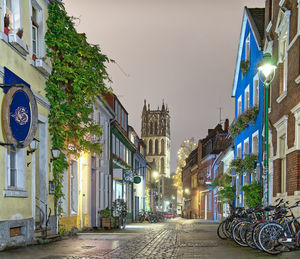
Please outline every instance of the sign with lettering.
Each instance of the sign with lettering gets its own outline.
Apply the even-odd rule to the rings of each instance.
[[[123,176],[123,180],[126,182],[133,182],[134,179],[132,170],[128,169],[127,169],[125,170],[124,171]]]
[[[10,87],[3,99],[2,119],[3,125],[2,125],[4,132],[6,142],[9,143],[18,145],[20,147],[25,147],[29,145],[35,136],[37,128],[38,118],[38,113],[37,104],[34,96],[32,92],[28,86],[19,84],[15,86]]]

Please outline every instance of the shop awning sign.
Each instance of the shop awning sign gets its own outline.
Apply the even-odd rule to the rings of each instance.
[[[37,129],[38,117],[38,112],[36,100],[32,92],[28,86],[19,84],[18,85],[10,87],[3,99],[2,110],[2,126],[4,131],[5,139],[7,143],[15,144],[20,147],[25,147],[29,145],[35,137]]]

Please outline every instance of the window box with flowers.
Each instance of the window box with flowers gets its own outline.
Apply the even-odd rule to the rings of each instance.
[[[255,106],[253,107],[248,109],[235,120],[232,124],[229,129],[230,135],[234,138],[240,134],[243,131],[251,124],[255,125],[255,121],[259,110],[257,106]]]

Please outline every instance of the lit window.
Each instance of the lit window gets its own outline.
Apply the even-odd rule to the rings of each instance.
[[[248,139],[244,141],[244,156],[248,154],[249,154],[249,139]]]
[[[249,33],[246,40],[246,44],[245,55],[245,60],[250,61],[250,33]]]
[[[237,104],[237,116],[241,115],[242,113],[242,100],[241,95],[238,99]]]
[[[252,141],[252,153],[256,155],[258,155],[258,134],[257,132],[254,136],[253,134]]]
[[[257,75],[256,75],[253,82],[253,106],[259,106],[259,80]]]
[[[245,91],[245,94],[244,99],[245,97],[244,102],[244,111],[248,109],[249,109],[249,85],[248,85]]]

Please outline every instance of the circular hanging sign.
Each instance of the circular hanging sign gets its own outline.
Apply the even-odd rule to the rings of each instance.
[[[137,176],[135,177],[134,178],[134,182],[135,184],[139,184],[141,181],[141,177]]]
[[[29,145],[35,136],[37,129],[38,117],[38,113],[37,104],[34,96],[32,92],[29,87],[24,85],[21,87],[11,87],[5,96],[3,100],[2,117],[2,123],[6,142],[17,145],[20,147],[25,147]]]

